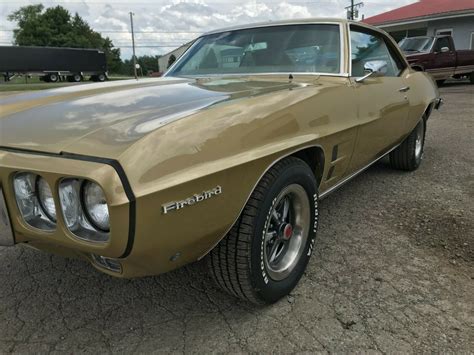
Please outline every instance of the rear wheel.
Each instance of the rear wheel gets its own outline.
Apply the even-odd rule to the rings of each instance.
[[[72,82],[81,82],[82,80],[82,75],[80,74],[75,74],[70,77]]]
[[[393,168],[401,170],[412,171],[417,169],[421,163],[423,157],[425,137],[426,127],[426,122],[424,118],[422,118],[415,128],[400,146],[390,153],[390,163]]]
[[[48,81],[51,82],[55,83],[59,81],[59,75],[55,74],[56,73],[52,73],[48,75]]]
[[[95,75],[94,75],[90,78],[94,81],[104,82],[106,79],[106,75],[103,73]]]
[[[303,274],[311,255],[316,235],[318,213],[317,184],[313,173],[307,164],[300,159],[289,157],[279,162],[266,173],[253,192],[238,220],[227,235],[211,252],[208,258],[209,271],[218,285],[231,294],[245,300],[258,304],[273,303],[289,293],[296,285]]]
[[[474,72],[471,72],[469,77],[471,85],[472,84],[474,84]]]

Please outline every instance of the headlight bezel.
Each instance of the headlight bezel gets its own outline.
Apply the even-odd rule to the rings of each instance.
[[[12,182],[13,194],[15,199],[16,205],[22,220],[28,227],[45,232],[50,233],[55,231],[57,227],[57,219],[55,220],[51,219],[40,200],[37,182],[40,179],[44,179],[51,192],[53,191],[48,181],[42,176],[36,172],[22,171],[17,171],[12,174]],[[21,195],[19,183],[23,178],[27,183],[30,190],[30,196],[26,197]],[[25,210],[26,206],[32,210],[33,216]],[[29,206],[24,205],[24,202],[30,198]],[[54,200],[55,210],[57,214],[56,202]]]
[[[108,231],[106,231],[99,229],[90,221],[90,217],[87,216],[86,208],[82,196],[82,192],[84,183],[87,182],[95,183],[99,186],[106,197],[105,190],[96,182],[87,178],[73,177],[66,177],[61,179],[58,184],[58,191],[59,203],[65,228],[76,238],[89,243],[100,244],[108,243],[110,240],[110,226]],[[75,196],[73,197],[77,205],[76,208],[76,214],[74,223],[70,223],[71,221],[66,210],[67,206],[64,205],[63,192],[66,187],[70,187]],[[110,207],[107,202],[107,206],[109,213],[109,222],[110,220]]]

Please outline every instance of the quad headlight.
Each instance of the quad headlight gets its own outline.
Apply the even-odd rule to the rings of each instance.
[[[27,225],[46,231],[55,231],[58,215],[56,209],[56,205],[60,206],[65,225],[75,236],[86,241],[99,242],[105,242],[109,239],[110,229],[110,218],[109,209],[104,191],[97,183],[85,179],[67,178],[60,181],[59,186],[59,204],[55,204],[55,198],[48,182],[39,175],[27,172],[17,172],[13,178],[13,186],[19,211]]]
[[[46,180],[39,176],[36,180],[36,187],[38,196],[38,200],[43,211],[46,215],[51,221],[56,222],[56,211],[55,204],[52,192],[50,187]]]
[[[14,189],[18,207],[25,222],[31,226],[37,228],[50,231],[55,229],[56,223],[56,209],[50,186],[41,176],[31,173],[22,173],[24,172],[15,174],[13,181]]]
[[[65,179],[61,181],[59,189],[60,203],[66,224],[69,230],[78,237],[89,241],[100,242],[106,242],[109,238],[110,225],[109,218],[110,220],[109,210],[104,192],[100,186],[93,182],[81,179]]]
[[[100,230],[107,233],[110,229],[109,217],[109,213],[108,206],[106,200],[105,195],[101,187],[95,183],[88,181],[84,181],[82,189],[82,200],[84,203],[84,211],[89,220],[93,226]]]

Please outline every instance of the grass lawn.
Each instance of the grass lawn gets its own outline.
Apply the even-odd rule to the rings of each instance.
[[[0,92],[7,92],[12,91],[16,92],[20,91],[41,90],[50,89],[68,86],[75,85],[86,85],[93,82],[88,80],[78,83],[72,83],[67,81],[54,83],[49,83],[39,80],[39,77],[32,77],[27,79],[26,81],[25,77],[17,77],[8,82],[0,81]],[[108,80],[121,80],[130,79],[133,77],[119,76],[111,76]]]

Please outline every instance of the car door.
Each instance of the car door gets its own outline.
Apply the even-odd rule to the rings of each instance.
[[[425,67],[425,71],[431,74],[435,80],[443,80],[448,78],[453,75],[455,70],[456,64],[456,53],[450,40],[450,37],[446,36],[437,38],[435,43],[433,47],[433,54],[431,58],[432,59]]]
[[[351,164],[351,170],[358,170],[369,164],[400,142],[406,134],[406,122],[409,108],[408,93],[409,87],[405,84],[403,76],[406,71],[406,63],[401,59],[400,55],[391,42],[380,32],[355,25],[350,25],[351,60],[351,80],[358,104],[357,113],[359,128],[359,132]],[[356,80],[367,74],[365,67],[375,63],[379,66],[382,62],[382,73],[368,77],[363,80]]]

